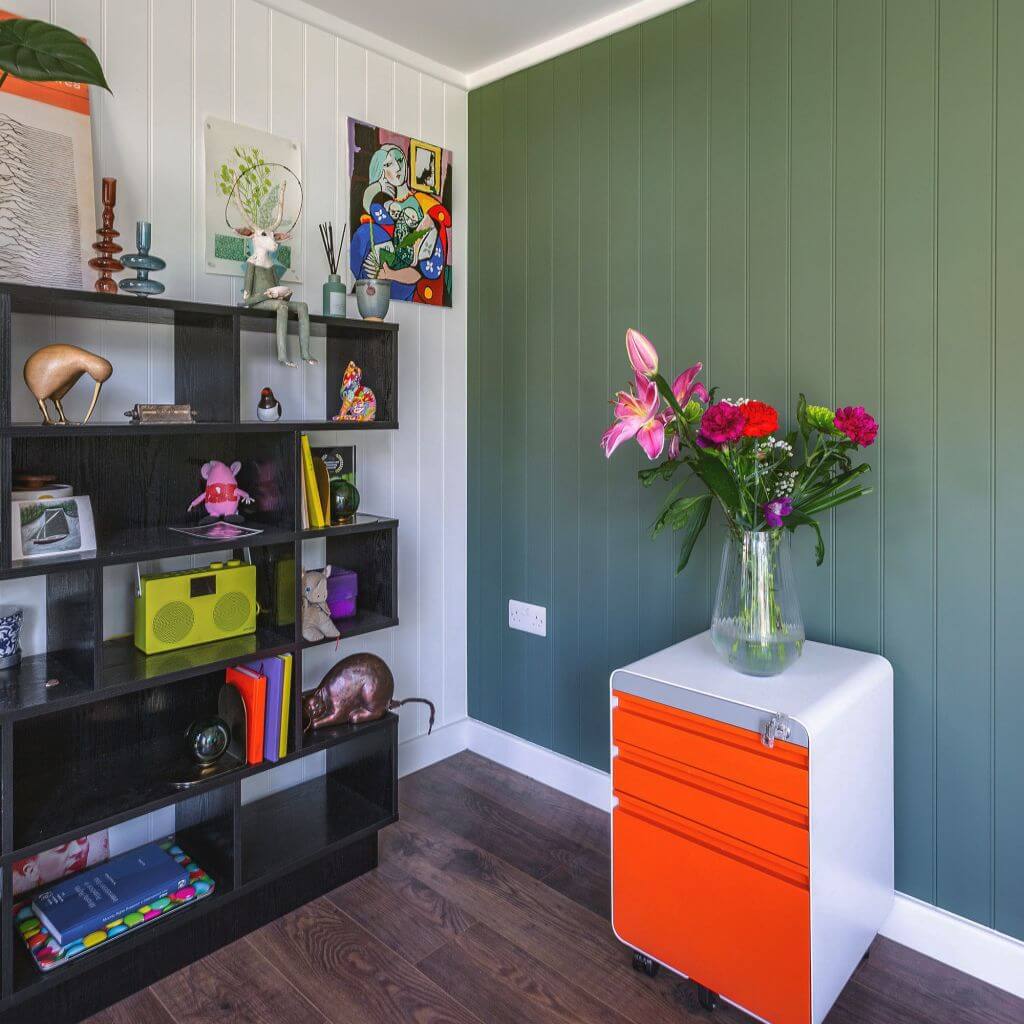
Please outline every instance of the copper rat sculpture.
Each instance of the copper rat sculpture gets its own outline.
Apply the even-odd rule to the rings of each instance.
[[[371,721],[381,718],[388,712],[409,703],[422,703],[428,706],[430,712],[428,734],[432,731],[435,717],[435,705],[425,698],[409,698],[397,701],[393,700],[394,680],[391,670],[381,658],[370,653],[357,653],[344,658],[329,670],[317,688],[302,698],[303,714],[305,730]]]

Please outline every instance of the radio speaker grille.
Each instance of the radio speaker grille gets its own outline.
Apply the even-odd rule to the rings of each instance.
[[[195,623],[195,615],[193,609],[186,601],[175,601],[162,606],[155,614],[152,628],[154,637],[162,644],[176,644],[184,640],[192,630]]]
[[[214,622],[218,629],[229,632],[241,629],[248,619],[251,611],[251,603],[248,597],[242,592],[235,591],[224,594],[216,603],[213,613]]]

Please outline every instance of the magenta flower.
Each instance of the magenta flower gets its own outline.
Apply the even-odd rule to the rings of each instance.
[[[648,338],[633,328],[629,328],[626,333],[626,348],[630,364],[635,373],[650,378],[657,374],[659,363],[658,354],[655,348]]]
[[[681,443],[678,433],[672,433],[669,439],[668,453],[667,457],[671,460],[675,460],[679,457],[681,449]]]
[[[733,442],[742,437],[746,422],[746,417],[741,407],[724,401],[709,406],[702,418],[696,443],[702,447],[716,446]]]
[[[659,458],[664,448],[665,436],[665,424],[659,413],[660,401],[656,385],[641,374],[636,373],[636,391],[621,391],[616,394],[615,411],[616,422],[602,435],[601,444],[607,458],[624,442],[635,437],[651,461]]]
[[[860,447],[870,446],[874,442],[879,429],[877,421],[861,406],[840,408],[836,410],[834,422],[835,427],[843,433],[852,441]]]
[[[792,513],[793,509],[791,498],[785,497],[780,497],[764,505],[763,510],[766,522],[768,526],[774,529],[782,526],[784,518]]]

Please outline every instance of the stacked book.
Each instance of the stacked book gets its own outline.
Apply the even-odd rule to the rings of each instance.
[[[330,506],[331,483],[337,477],[355,485],[355,446],[346,446],[327,448],[311,448],[307,434],[301,436],[302,471],[300,475],[302,500],[300,512],[303,529],[317,529],[332,525]]]
[[[226,671],[226,683],[238,689],[246,711],[246,760],[249,765],[259,764],[264,760],[276,762],[287,754],[291,701],[292,671],[292,654],[285,654],[230,668]]]
[[[13,912],[17,930],[37,967],[45,972],[173,914],[213,893],[216,882],[170,838],[162,842],[147,844],[38,890],[32,898],[14,903]]]

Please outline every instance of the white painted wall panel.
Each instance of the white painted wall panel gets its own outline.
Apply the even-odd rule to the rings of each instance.
[[[438,705],[438,725],[465,717],[466,418],[465,413],[466,337],[467,98],[464,91],[346,39],[320,13],[310,23],[288,12],[289,0],[265,4],[259,0],[13,0],[7,6],[26,16],[48,18],[87,37],[100,55],[115,95],[93,91],[96,182],[105,174],[119,179],[116,221],[125,250],[133,250],[136,219],[153,221],[153,251],[169,262],[161,277],[169,296],[216,302],[236,302],[241,280],[205,272],[203,118],[214,115],[294,138],[303,149],[304,209],[296,295],[320,313],[321,287],[327,272],[316,224],[330,218],[338,231],[348,218],[347,118],[354,115],[451,148],[455,162],[455,309],[442,310],[395,303],[388,318],[400,324],[400,431],[348,435],[357,445],[363,510],[399,517],[399,627],[305,655],[304,687],[314,686],[335,659],[361,649],[384,656],[396,674],[398,696],[426,695]],[[116,423],[135,401],[173,401],[173,336],[166,328],[61,320],[38,316],[17,318],[15,366],[39,344],[59,340],[86,345],[114,361],[116,372],[104,389],[96,417]],[[243,340],[242,415],[251,420],[259,388],[269,383],[295,419],[322,415],[325,340],[314,338],[313,351],[321,365],[290,370],[277,365],[271,335],[246,333]],[[26,650],[45,645],[45,612],[38,580],[0,584],[0,600],[27,604]],[[130,569],[111,570],[104,616],[107,636],[130,630]],[[317,756],[246,782],[246,798],[254,799],[323,771],[324,757]],[[111,842],[119,850],[168,832],[174,823],[164,814],[117,826]],[[400,739],[405,741],[426,732],[426,713],[412,707],[401,714]],[[12,390],[14,420],[35,420],[35,404],[17,377]],[[315,540],[304,544],[304,564],[322,565],[325,544]],[[81,416],[89,396],[83,391],[67,400],[68,413]],[[320,434],[312,442],[330,444],[338,435]],[[349,283],[347,240],[341,266]]]

